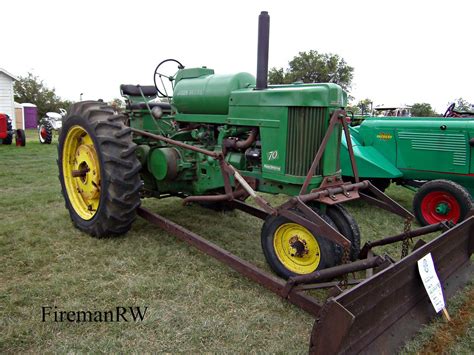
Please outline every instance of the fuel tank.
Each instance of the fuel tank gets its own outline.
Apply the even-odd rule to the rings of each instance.
[[[232,91],[255,86],[256,81],[254,76],[248,73],[243,72],[235,74],[223,75],[218,75],[214,74],[214,70],[206,68],[192,68],[180,70],[177,75],[173,96],[173,103],[179,113],[188,114],[217,114],[224,115],[228,114],[229,108],[229,97]]]

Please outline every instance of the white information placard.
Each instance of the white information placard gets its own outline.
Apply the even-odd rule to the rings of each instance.
[[[422,258],[418,260],[418,270],[425,288],[428,294],[432,304],[436,312],[439,313],[445,307],[445,303],[441,286],[439,279],[437,275],[431,253],[429,253]]]

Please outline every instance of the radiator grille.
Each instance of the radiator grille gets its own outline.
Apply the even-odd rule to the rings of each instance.
[[[325,134],[326,119],[327,108],[315,107],[290,107],[288,117],[287,155],[286,158],[286,174],[298,176],[305,176],[308,171]],[[315,175],[321,175],[321,163],[316,170]]]

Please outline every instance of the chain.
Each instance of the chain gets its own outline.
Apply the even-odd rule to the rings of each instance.
[[[350,252],[349,247],[345,247],[343,253],[342,260],[342,264],[348,264],[350,261]],[[348,275],[347,273],[343,275],[343,279],[341,283],[341,287],[343,288],[347,288],[348,284]]]
[[[409,238],[407,238],[403,240],[402,247],[401,258],[403,258],[407,256],[410,242]],[[411,217],[407,217],[404,223],[404,233],[406,234],[411,231],[412,219]]]

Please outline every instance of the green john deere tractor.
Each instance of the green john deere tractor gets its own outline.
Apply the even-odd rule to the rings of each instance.
[[[322,187],[345,187],[341,177],[338,157],[342,127],[340,122],[347,99],[346,93],[337,84],[299,84],[267,88],[267,62],[268,44],[260,46],[258,79],[248,73],[221,75],[206,67],[186,68],[176,59],[167,59],[158,65],[154,73],[155,86],[121,85],[121,93],[127,101],[127,111],[122,115],[100,102],[87,101],[74,104],[65,119],[59,142],[59,162],[60,178],[70,214],[77,227],[97,237],[123,234],[129,230],[142,197],[180,196],[185,204],[196,203],[215,209],[230,209],[229,200],[243,201],[250,196],[255,198],[260,207],[270,213],[262,229],[262,247],[268,262],[277,274],[284,277],[308,273],[339,264],[343,256],[342,247],[351,245],[351,258],[355,259],[359,250],[360,236],[356,223],[342,205],[325,203],[317,199],[311,200],[308,215],[324,228],[316,233],[309,232],[313,225],[297,222],[306,215],[294,206],[288,206],[283,214],[275,215],[273,208],[254,191],[295,196],[316,191]],[[347,185],[348,190],[355,190],[349,198],[341,192],[337,203],[357,197],[358,185]],[[313,165],[315,154],[322,145],[324,150]],[[158,96],[166,98],[170,103],[157,101]],[[169,75],[170,64],[176,73]],[[332,241],[325,234],[335,234]]]
[[[405,186],[416,191],[413,202],[413,209],[419,223],[423,225],[437,223],[443,220],[450,220],[457,223],[463,220],[474,206],[472,196],[474,196],[474,113],[455,111],[453,103],[447,110],[443,117],[368,117],[358,126],[350,127],[352,146],[357,164],[359,176],[368,179],[382,191],[392,182]],[[353,176],[345,137],[342,138],[341,163],[343,175],[349,177]]]
[[[58,148],[59,178],[69,214],[76,227],[95,237],[117,236],[127,232],[138,215],[222,262],[318,318],[312,333],[310,353],[358,352],[362,349],[375,352],[395,348],[404,342],[406,332],[393,337],[391,330],[407,320],[412,326],[426,322],[429,300],[416,272],[418,259],[431,252],[437,266],[448,271],[439,273],[442,282],[470,272],[469,264],[474,226],[474,217],[455,227],[443,222],[414,230],[409,227],[414,216],[367,181],[359,181],[351,144],[348,144],[355,182],[343,182],[340,165],[341,133],[350,141],[345,109],[348,95],[336,84],[300,84],[268,86],[269,15],[263,11],[259,18],[257,78],[247,73],[220,75],[207,67],[186,68],[177,60],[169,59],[159,63],[154,74],[155,86],[121,85],[121,93],[126,99],[126,112],[120,113],[100,101],[85,101],[72,105],[63,121]],[[196,203],[209,208],[225,210],[236,209],[262,219],[261,244],[266,260],[278,277],[259,268],[166,218],[140,206],[141,198],[179,197],[185,204]],[[367,243],[360,249],[360,233],[356,222],[342,204],[360,197],[406,219],[402,234]],[[402,243],[402,259],[395,263],[392,257],[376,255],[373,248],[398,241]],[[440,237],[428,243],[419,243],[409,256],[409,240],[434,231],[445,231]],[[330,287],[334,297],[322,306],[307,290]],[[273,206],[258,192],[289,195],[289,199],[279,206]],[[368,279],[354,278],[355,272],[366,270]],[[419,317],[401,317],[420,307]],[[209,223],[216,223],[220,215],[210,212]],[[450,292],[465,282],[451,283]],[[164,69],[172,64],[173,72]],[[350,285],[358,286],[343,292]],[[369,300],[370,307],[363,306]]]

